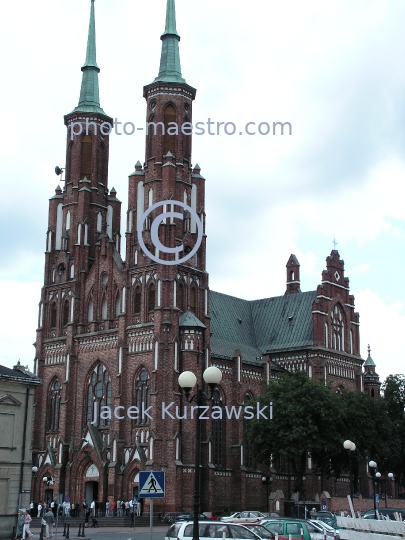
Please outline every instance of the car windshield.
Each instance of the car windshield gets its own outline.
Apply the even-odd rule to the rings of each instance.
[[[271,539],[273,538],[273,534],[267,529],[263,526],[259,525],[246,525],[246,527],[255,533],[259,536],[264,539]]]
[[[178,532],[181,526],[181,524],[176,523],[172,525],[171,526],[166,533],[166,537],[173,538],[177,538]]]

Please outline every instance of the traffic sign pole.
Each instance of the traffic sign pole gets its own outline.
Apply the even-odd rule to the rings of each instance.
[[[150,498],[150,540],[153,540],[153,498]]]

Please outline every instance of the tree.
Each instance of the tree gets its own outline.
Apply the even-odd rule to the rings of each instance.
[[[372,398],[362,392],[344,391],[340,394],[335,393],[321,381],[312,380],[302,371],[282,375],[271,381],[257,401],[264,405],[273,402],[273,420],[255,419],[248,422],[248,438],[252,441],[257,457],[263,462],[267,461],[270,454],[282,456],[299,479],[295,486],[296,491],[303,491],[302,477],[305,472],[308,453],[310,453],[317,470],[328,476],[333,475],[338,477],[349,468],[348,456],[342,444],[347,438],[356,443],[356,451],[352,453],[355,492],[357,484],[359,465],[371,459],[378,461],[380,472],[388,472],[390,456],[393,452],[397,453],[401,450],[397,439],[393,434],[393,424],[387,412],[387,402],[380,398]]]
[[[382,385],[382,390],[387,409],[392,425],[392,430],[390,436],[390,441],[392,448],[388,463],[388,467],[394,474],[396,483],[405,488],[405,416],[404,412],[405,408],[405,375],[389,375]]]
[[[328,387],[307,377],[304,372],[299,371],[291,374],[284,374],[271,381],[257,401],[264,405],[273,402],[273,420],[255,419],[248,422],[248,437],[252,441],[257,458],[263,462],[268,460],[270,454],[282,456],[299,480],[295,483],[295,491],[303,491],[302,477],[305,472],[308,452],[314,457],[323,455],[326,448],[341,444],[339,437],[340,430],[336,428],[336,420],[340,422],[338,404],[334,395]]]

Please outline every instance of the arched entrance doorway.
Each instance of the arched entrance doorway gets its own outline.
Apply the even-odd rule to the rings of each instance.
[[[49,489],[49,488],[45,490],[44,497],[44,502],[46,502],[49,506],[54,499],[53,489]]]
[[[99,495],[99,471],[96,465],[93,462],[87,469],[85,476],[85,499],[89,507],[93,501],[97,502]]]
[[[85,485],[85,499],[88,505],[89,506],[90,506],[92,501],[98,501],[98,490],[99,486],[98,482],[94,481],[87,481]]]

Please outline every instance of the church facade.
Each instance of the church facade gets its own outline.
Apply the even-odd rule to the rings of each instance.
[[[152,83],[144,87],[146,121],[152,123],[146,141],[144,165],[138,161],[128,181],[128,209],[126,214],[125,259],[121,256],[121,205],[114,188],[108,188],[109,135],[114,121],[100,107],[96,56],[94,4],[92,0],[87,50],[78,107],[64,117],[67,133],[65,183],[50,200],[45,260],[45,276],[40,298],[34,373],[44,382],[35,392],[35,415],[33,441],[33,464],[39,468],[38,478],[52,476],[52,487],[33,481],[32,496],[36,501],[68,495],[71,501],[128,500],[139,493],[138,472],[145,470],[166,471],[166,497],[155,504],[155,511],[191,511],[194,482],[195,419],[184,418],[187,403],[178,386],[178,376],[184,370],[194,371],[201,386],[203,369],[214,364],[224,373],[218,396],[222,408],[238,407],[259,394],[267,381],[279,371],[301,369],[310,377],[331,382],[335,392],[345,388],[362,391],[364,384],[359,339],[359,317],[339,253],[334,249],[327,258],[320,285],[314,291],[300,292],[300,262],[291,254],[286,264],[286,290],[279,297],[248,301],[210,290],[206,262],[206,237],[205,180],[198,165],[192,165],[192,135],[168,129],[170,123],[192,123],[192,106],[197,91],[186,82],[181,73],[174,0],[168,0],[159,74]],[[201,468],[202,510],[267,508],[265,488],[260,484],[262,475],[273,474],[272,490],[288,490],[286,476],[271,464],[257,464],[243,433],[243,422],[224,413],[223,418],[202,421]],[[180,201],[195,211],[203,227],[201,246],[191,258],[177,264],[159,263],[145,255],[138,238],[139,233],[147,249],[163,262],[173,256],[153,247],[152,218],[177,206],[170,201]],[[157,231],[161,245],[182,248],[183,255],[191,253],[199,233],[193,214],[182,208],[182,219],[164,218]],[[319,492],[318,477],[309,460],[307,473],[308,493]],[[378,392],[378,377],[370,367],[366,388]],[[167,201],[141,222],[144,211],[159,201]]]

